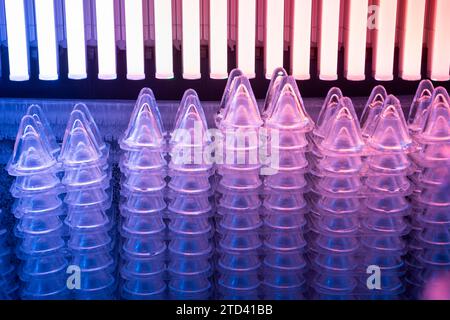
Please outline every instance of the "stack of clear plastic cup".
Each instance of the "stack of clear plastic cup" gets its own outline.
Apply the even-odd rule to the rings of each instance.
[[[59,160],[63,166],[64,174],[62,181],[66,190],[64,201],[67,206],[67,215],[65,222],[69,230],[69,237],[67,245],[70,256],[71,269],[75,270],[79,277],[74,277],[72,292],[74,299],[85,300],[114,299],[117,283],[115,277],[116,264],[115,249],[115,214],[111,207],[111,197],[110,182],[111,174],[108,163],[109,147],[103,140],[96,124],[87,107],[83,104],[77,104],[72,111],[66,128]]]
[[[195,90],[188,90],[184,95],[176,116],[174,129],[171,134],[170,142],[169,185],[169,205],[168,209],[169,227],[169,258],[168,271],[170,279],[169,284],[169,298],[179,300],[206,300],[212,296],[213,256],[213,240],[214,230],[212,221],[214,209],[213,202],[213,188],[211,179],[214,174],[213,166],[206,153],[211,143],[204,111]]]
[[[376,88],[365,111],[367,117],[363,117],[364,136],[366,147],[364,182],[364,211],[361,221],[362,250],[361,255],[361,294],[363,299],[385,299],[390,300],[402,298],[405,290],[404,281],[405,270],[406,238],[410,230],[407,218],[410,213],[410,206],[406,198],[414,191],[407,175],[411,170],[411,163],[408,158],[408,154],[413,151],[414,145],[409,135],[407,126],[399,100],[392,95],[388,96],[384,90]],[[374,267],[378,268],[380,275],[379,283],[380,287],[376,287],[376,282],[368,284],[366,270]]]
[[[263,122],[249,80],[236,69],[230,78],[223,101],[225,102],[217,117],[217,126],[222,134],[223,149],[216,150],[217,154],[219,182],[217,187],[216,242],[218,256],[217,260],[217,287],[218,297],[222,299],[256,299],[260,297],[261,277],[260,278],[262,245],[261,230],[263,223],[261,213],[262,202],[260,197],[262,186],[260,175],[261,166],[259,158],[259,135]]]
[[[308,234],[309,248],[309,257],[312,273],[310,285],[312,290],[311,294],[316,299],[354,299],[358,283],[357,276],[359,241],[358,235],[359,223],[359,215],[362,209],[361,196],[361,188],[362,154],[364,150],[364,144],[358,120],[351,99],[343,97],[339,89],[333,88],[329,93],[319,116],[316,128],[311,136],[314,145],[310,154],[311,169],[310,174],[312,191],[309,198],[312,208],[308,221],[310,230]]]
[[[165,298],[167,285],[165,281],[166,263],[166,224],[164,220],[164,212],[167,208],[164,196],[166,185],[165,179],[167,172],[165,156],[166,152],[165,132],[153,92],[145,87],[140,94],[130,120],[128,128],[120,141],[120,146],[123,152],[120,164],[121,171],[123,175],[121,186],[121,212],[122,220],[120,229],[122,238],[121,256],[122,264],[120,269],[122,281],[121,288],[121,295],[124,299],[135,300],[159,300]]]
[[[16,271],[13,254],[13,251],[9,242],[9,231],[7,227],[3,224],[4,218],[3,213],[0,209],[0,300],[14,300],[17,296],[18,286],[16,276]]]
[[[305,274],[307,270],[307,266],[305,254],[306,248],[306,241],[304,237],[306,222],[305,214],[310,210],[303,194],[309,190],[305,175],[309,168],[305,153],[308,149],[308,142],[306,136],[314,127],[314,123],[306,112],[295,81],[291,76],[280,76],[286,73],[281,70],[276,70],[272,79],[272,93],[269,91],[263,116],[265,120],[264,126],[268,139],[268,158],[263,172],[265,176],[264,185],[265,193],[263,214],[264,230],[263,290],[265,299],[302,300],[307,287]]]
[[[30,300],[58,300],[68,298],[69,293],[66,283],[66,271],[68,264],[66,257],[64,236],[65,232],[62,220],[65,212],[60,196],[64,191],[58,174],[60,167],[56,159],[59,148],[41,109],[37,106],[30,106],[27,115],[22,118],[12,157],[7,167],[9,174],[16,177],[11,189],[11,194],[16,200],[12,211],[17,219],[15,234],[19,239],[17,247],[17,256],[22,261],[18,273],[22,283],[20,298]]]
[[[408,269],[407,283],[412,293],[410,298],[424,298],[424,291],[442,274],[450,272],[450,195],[449,191],[450,183],[450,99],[446,90],[441,87],[435,89],[430,97],[429,91],[433,89],[430,83],[424,82],[419,88],[419,92],[424,92],[421,104],[416,103],[418,109],[412,109],[410,116],[410,131],[414,140],[419,145],[418,150],[410,156],[417,167],[411,178],[415,185],[415,193],[410,197],[413,208],[412,219],[414,230],[410,238],[410,249],[408,259]]]
[[[421,280],[421,275],[423,268],[422,263],[418,262],[418,257],[422,249],[420,243],[416,240],[422,229],[419,219],[422,209],[412,206],[411,213],[409,217],[411,230],[408,239],[408,253],[405,261],[407,268],[407,272],[405,278],[405,282],[408,297],[412,299],[418,299],[423,289],[423,283]],[[418,122],[424,120],[422,114],[427,111],[431,103],[434,90],[434,84],[429,80],[422,80],[419,85],[411,106],[408,119],[408,126],[410,134],[417,144],[415,136],[419,133],[424,124]],[[422,170],[420,163],[416,163],[414,154],[420,150],[420,144],[418,144],[418,149],[410,157],[413,162],[413,167],[409,179],[414,182],[416,176],[418,176]],[[414,186],[414,193],[420,192],[415,182]]]

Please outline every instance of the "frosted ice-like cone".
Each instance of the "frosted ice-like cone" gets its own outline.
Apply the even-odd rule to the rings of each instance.
[[[329,91],[319,114],[319,115],[314,132],[314,135],[322,139],[325,135],[327,130],[327,126],[329,119],[333,116],[336,111],[340,101],[343,97],[342,91],[338,87],[333,87]]]
[[[422,252],[418,258],[429,267],[437,269],[441,268],[447,270],[450,268],[450,248],[441,247],[443,248],[435,247],[426,247]]]
[[[154,192],[162,190],[166,187],[166,183],[163,176],[161,174],[155,173],[149,172],[151,173],[136,171],[130,171],[126,173],[126,179],[123,183],[123,187],[127,189],[130,192]]]
[[[90,128],[92,133],[93,133],[93,137],[96,143],[102,151],[106,149],[106,145],[104,141],[97,125],[90,111],[86,105],[82,103],[81,103],[74,105],[73,111],[77,110],[83,112],[87,120],[87,123]]]
[[[65,186],[72,188],[78,188],[95,186],[104,187],[109,187],[108,179],[109,179],[108,173],[101,168],[97,166],[86,166],[82,165],[74,168],[69,168],[65,170],[63,179],[62,181]]]
[[[28,193],[34,193],[39,192],[41,193],[57,189],[62,187],[60,180],[56,174],[51,172],[45,173],[37,173],[32,175],[26,176],[21,176],[17,177],[13,184],[11,188],[11,192],[14,197],[20,197]]]
[[[21,274],[20,276],[22,280],[29,281],[33,278],[45,278],[55,276],[56,273],[65,272],[68,265],[68,262],[62,253],[61,253],[50,256],[32,257],[24,261],[21,270]]]
[[[259,208],[261,204],[261,201],[257,193],[247,194],[240,192],[236,192],[234,193],[227,193],[223,194],[219,201],[219,205],[224,208],[228,209],[237,210],[255,210]]]
[[[190,258],[206,258],[210,256],[212,252],[212,246],[209,239],[209,235],[204,235],[200,236],[196,236],[192,237],[188,236],[177,236],[176,238],[172,239],[169,245],[169,253],[179,257]]]
[[[113,255],[107,251],[100,251],[91,253],[83,254],[78,254],[74,255],[71,261],[71,265],[75,265],[80,267],[82,273],[87,272],[97,272],[101,271],[108,272],[113,269],[115,264]]]
[[[426,207],[420,217],[418,219],[418,220],[423,223],[433,226],[440,227],[450,227],[450,212],[447,208],[443,207]]]
[[[252,174],[247,174],[243,173],[238,175],[239,174],[234,175],[228,174],[223,176],[219,183],[221,187],[222,186],[227,189],[234,190],[250,190],[259,188],[262,184],[261,180],[260,180],[259,176]]]
[[[122,223],[122,230],[127,234],[131,234],[137,236],[141,236],[145,237],[152,236],[161,236],[161,233],[166,229],[165,224],[161,216],[143,216],[131,215],[126,217]]]
[[[244,252],[242,253],[254,252],[262,247],[262,242],[257,232],[253,232],[249,233],[228,233],[224,234],[219,244],[221,249],[233,252]]]
[[[44,236],[48,234],[54,233],[58,231],[62,231],[63,224],[59,216],[25,216],[17,223],[17,228],[18,236],[23,237],[30,235],[39,235]]]
[[[333,156],[325,156],[319,159],[314,169],[315,173],[320,175],[325,174],[323,175],[329,174],[333,175],[340,174],[346,175],[357,174],[362,170],[363,166],[363,162],[360,156],[359,155],[355,156],[339,156],[341,157]]]
[[[36,121],[41,123],[43,127],[49,142],[50,148],[53,154],[55,155],[60,151],[60,147],[56,140],[56,138],[50,125],[45,114],[42,109],[39,105],[31,105],[27,110],[26,114],[32,116]]]
[[[436,187],[426,187],[422,189],[420,193],[415,198],[421,203],[425,205],[430,206],[445,207],[450,206],[450,193],[448,187],[449,183],[447,179],[447,183]]]
[[[308,184],[303,173],[281,172],[280,173],[266,177],[265,182],[264,181],[266,187],[276,190],[290,192],[288,191],[293,191],[297,190],[297,191],[306,189]]]
[[[392,174],[395,173],[402,174],[406,174],[406,170],[411,167],[411,162],[409,159],[407,154],[399,153],[394,153],[392,154],[385,154],[372,156],[368,157],[367,162],[369,168],[375,172],[382,173],[388,173]]]
[[[263,118],[266,119],[268,115],[270,112],[269,110],[273,108],[274,100],[275,97],[280,87],[280,84],[283,79],[288,76],[288,75],[287,71],[283,68],[276,68],[273,72],[271,79],[271,81],[268,88],[265,100],[261,113]]]
[[[269,270],[276,270],[280,272],[302,272],[305,267],[306,267],[307,263],[302,253],[296,252],[272,252],[268,251],[264,259],[264,266]]]
[[[367,145],[374,150],[380,152],[406,152],[412,148],[412,140],[409,134],[405,119],[399,100],[391,95],[385,100],[385,103],[379,117],[378,117],[371,136],[367,140]]]
[[[176,192],[181,193],[186,193],[190,194],[203,193],[207,192],[211,190],[211,186],[209,178],[209,174],[195,175],[197,174],[188,174],[184,175],[178,174],[176,175],[172,175],[170,181],[168,185],[170,189]]]
[[[420,166],[425,167],[434,167],[438,166],[443,165],[450,160],[450,142],[442,142],[444,143],[439,143],[425,144],[421,146],[420,150],[416,153],[412,155],[412,156]]]
[[[329,274],[318,274],[314,280],[314,286],[318,288],[319,290],[330,291],[331,294],[341,295],[344,294],[351,294],[358,284],[356,279],[347,275],[335,274],[331,273]]]
[[[80,289],[76,290],[75,294],[88,299],[90,295],[94,294],[98,291],[103,289],[110,288],[114,284],[115,280],[114,276],[108,272],[101,271],[97,272],[83,272],[81,278]],[[113,290],[113,288],[110,289]]]
[[[68,248],[74,251],[72,254],[90,254],[99,251],[107,250],[107,251],[111,250],[112,239],[111,238],[106,230],[100,230],[97,232],[85,232],[83,233],[75,232],[70,235],[70,238],[67,243]]]
[[[413,135],[421,131],[424,125],[424,120],[428,111],[428,109],[432,101],[432,97],[435,90],[433,83],[429,80],[424,80],[420,82],[420,83],[412,103],[409,114],[408,118],[408,122],[409,128]]]
[[[359,241],[354,237],[350,237],[345,235],[340,237],[335,235],[319,234],[315,240],[314,244],[321,250],[326,250],[328,254],[347,254],[354,253],[358,250],[359,246]]]
[[[325,212],[332,214],[354,214],[360,211],[362,206],[360,200],[356,198],[340,198],[320,197],[316,202],[316,208]]]
[[[287,231],[297,230],[298,231],[303,229],[307,222],[305,217],[306,209],[305,212],[300,211],[296,213],[281,211],[265,210],[264,225],[269,228],[274,230]]]
[[[220,126],[220,122],[222,121],[223,117],[223,113],[230,97],[230,95],[233,90],[235,82],[234,83],[235,78],[239,77],[244,76],[244,74],[241,70],[237,69],[233,69],[230,73],[228,79],[222,98],[219,107],[218,113],[216,114],[215,121],[216,127],[219,128]]]
[[[267,143],[269,147],[269,151],[278,150],[284,150],[288,151],[293,150],[298,150],[307,151],[308,143],[309,143],[306,134],[303,130],[292,130],[277,129],[273,130],[268,130],[267,135],[268,140]]]
[[[202,147],[209,144],[211,142],[207,133],[208,127],[204,111],[200,101],[196,92],[193,89],[186,91],[181,102],[176,115],[174,128],[171,137],[170,142],[171,146],[179,145],[180,144],[184,146],[195,147]]]
[[[69,290],[67,289],[66,278],[64,277],[65,273],[62,272],[47,278],[36,278],[29,282],[26,282],[21,295],[23,300],[58,300],[67,299],[69,296]]]
[[[152,237],[154,236],[147,237],[143,237],[139,235],[134,236],[130,236],[126,237],[123,244],[122,249],[127,256],[131,256],[138,259],[151,258],[159,257],[166,250],[166,246],[165,242],[158,237]]]
[[[206,259],[190,259],[176,258],[169,262],[168,270],[173,276],[178,277],[183,276],[181,277],[203,276],[207,277],[210,276],[212,270],[210,262]]]
[[[14,147],[13,154],[7,166],[7,169],[10,175],[18,176],[34,174],[51,170],[56,172],[57,166],[57,162],[53,155],[45,132],[43,126],[39,123],[31,116],[27,115],[22,118]]]
[[[229,98],[223,114],[223,119],[220,124],[220,129],[229,129],[238,130],[236,129],[254,130],[260,128],[263,123],[255,97],[249,81],[245,76],[235,78],[234,83],[234,87]]]
[[[141,104],[142,101],[138,100],[138,102],[131,118],[127,129],[124,135],[120,140],[120,145],[123,150],[131,151],[143,148],[149,148],[161,150],[165,147],[165,134],[162,128],[161,120],[158,109],[154,100],[147,101]]]
[[[198,236],[196,235],[202,236],[207,234],[211,232],[212,228],[208,216],[192,217],[186,220],[186,217],[174,215],[170,219],[169,230],[177,235],[188,236]]]
[[[403,216],[376,215],[368,215],[368,217],[364,220],[363,224],[366,229],[367,234],[371,232],[383,235],[383,233],[388,234],[395,234],[401,236],[408,232],[408,225]]]
[[[143,148],[136,151],[129,151],[125,153],[121,161],[121,166],[133,171],[145,170],[154,171],[162,171],[167,163],[162,152],[158,150],[155,150],[147,148]]]
[[[347,194],[352,194],[357,195],[361,187],[361,182],[359,176],[349,176],[337,177],[325,176],[318,179],[316,185],[318,191],[324,191],[328,193],[339,195]]]
[[[307,113],[301,96],[294,78],[292,77],[286,77],[281,82],[277,93],[275,94],[272,108],[267,110],[267,116],[265,126],[270,129],[287,130],[294,130],[302,132],[308,132],[313,129],[314,123]]]
[[[265,237],[264,244],[266,250],[274,250],[284,252],[290,252],[294,251],[298,252],[302,250],[306,247],[306,242],[302,234],[296,231],[292,232],[280,231],[271,232]]]
[[[65,220],[65,222],[74,232],[83,231],[89,231],[99,229],[106,228],[110,225],[110,220],[105,211],[100,208],[85,209],[77,207],[71,207]]]
[[[186,215],[192,215],[196,216],[209,213],[212,209],[211,203],[209,202],[208,198],[202,195],[196,196],[183,195],[179,195],[170,203],[168,208],[170,212],[177,214]]]
[[[392,254],[397,255],[402,253],[406,249],[406,245],[405,241],[400,237],[403,235],[393,234],[381,235],[378,233],[372,235],[370,234],[363,238],[361,242],[363,246],[370,250],[376,251],[371,254],[378,255],[383,255]]]
[[[219,268],[226,272],[223,273],[238,272],[255,272],[261,265],[257,252],[252,252],[254,253],[241,254],[224,253],[219,260]]]
[[[19,247],[20,253],[25,254],[27,259],[31,256],[51,255],[61,251],[65,247],[65,243],[60,234],[57,232],[54,234],[44,236],[40,235],[29,235],[25,237]]]
[[[423,131],[418,135],[420,142],[425,143],[450,143],[450,98],[448,98],[448,95],[440,94],[434,94],[432,103],[429,108],[427,117],[423,127]],[[440,89],[438,88],[436,91]]]
[[[15,205],[14,210],[19,211],[24,214],[44,214],[56,211],[62,207],[62,201],[57,193],[42,193],[39,197],[33,196],[26,196],[19,199]]]
[[[366,198],[364,202],[367,209],[371,210],[377,213],[384,214],[384,213],[389,214],[402,213],[409,209],[410,205],[404,196],[390,195],[392,196],[377,197],[379,196],[373,196]]]
[[[258,289],[261,283],[258,276],[257,272],[245,273],[233,273],[229,273],[221,274],[219,281],[219,285],[226,290],[237,291],[233,293],[230,293],[232,297],[238,296],[240,301],[242,299],[241,295],[247,295],[246,292]],[[253,300],[256,295],[250,295],[247,299]]]
[[[358,264],[354,256],[350,255],[335,255],[319,254],[315,256],[314,261],[315,266],[321,270],[327,272],[337,273],[341,272],[351,272],[355,269]]]
[[[420,240],[424,242],[426,245],[435,246],[445,247],[450,248],[450,228],[434,227],[436,228],[430,227],[428,227],[424,229],[420,235]]]
[[[355,112],[352,102],[349,98],[342,98],[339,102],[336,111],[329,119],[325,125],[326,129],[323,141],[321,142],[319,146],[322,152],[326,154],[328,153],[335,154],[345,154],[346,156],[354,154],[359,154],[363,152],[364,146],[358,119]]]
[[[122,209],[129,212],[134,214],[145,215],[155,214],[163,211],[166,207],[166,203],[165,203],[163,194],[159,192],[155,192],[157,193],[149,194],[148,193],[136,194],[132,193],[128,198],[126,202],[123,206]]]
[[[305,290],[304,286],[306,285],[306,280],[304,276],[300,273],[292,272],[272,272],[268,271],[264,276],[264,285],[270,289],[268,290],[280,290],[282,291],[293,290],[292,294],[299,294],[294,291],[301,291]]]
[[[157,277],[152,277],[141,279],[131,279],[126,281],[122,287],[122,298],[129,300],[135,300],[139,301],[146,300],[164,300],[167,298],[165,296],[166,286],[165,282],[162,276]]]
[[[196,276],[194,277],[173,277],[169,282],[169,286],[170,294],[176,298],[179,294],[181,300],[185,299],[189,299],[189,295],[201,294],[207,292],[211,289],[211,284],[209,280],[203,276]],[[198,300],[202,298],[196,298],[195,296],[190,299]]]
[[[280,212],[284,211],[288,212],[297,211],[303,210],[307,205],[306,201],[301,193],[292,193],[276,192],[272,192],[266,196],[264,200],[264,206],[266,209],[279,211]]]
[[[83,112],[77,110],[72,112],[67,126],[59,159],[64,165],[69,167],[78,166],[82,164],[91,165],[96,165],[103,166],[106,160],[105,156],[97,142],[90,126],[89,122]]]
[[[379,116],[383,108],[384,102],[387,98],[387,94],[386,89],[382,86],[376,86],[373,90],[366,105],[361,118],[361,127],[363,137],[366,138],[370,136],[373,132],[377,117]]]
[[[235,232],[252,231],[256,230],[262,226],[262,221],[259,213],[247,212],[239,215],[233,214],[224,214],[220,222],[219,227],[223,229],[224,232]]]
[[[387,272],[398,271],[402,272],[404,268],[405,264],[404,260],[401,256],[397,255],[377,255],[379,254],[373,255],[369,254],[364,256],[363,262],[365,266],[375,265],[379,266],[381,269]]]
[[[382,175],[372,174],[366,179],[365,184],[371,192],[381,193],[398,194],[403,194],[407,193],[411,191],[411,184],[407,177],[403,175]]]
[[[107,202],[110,198],[109,194],[105,190],[97,188],[90,189],[82,189],[75,191],[71,191],[67,193],[65,199],[64,197],[64,202],[69,205],[74,206],[85,207],[98,205],[101,206]]]
[[[153,92],[150,88],[144,87],[140,92],[136,101],[130,120],[130,124],[125,132],[125,136],[127,136],[132,128],[131,124],[134,123],[137,116],[141,109],[144,104],[148,104],[152,110],[154,116],[157,124],[161,132],[162,132],[165,136],[166,132],[164,128],[162,118]]]
[[[318,232],[329,233],[334,233],[338,235],[355,235],[359,228],[359,217],[355,214],[336,214],[334,215],[330,214],[328,215],[324,214],[319,216],[314,216],[313,220],[314,222],[314,228],[316,228]]]
[[[153,257],[138,257],[127,255],[123,265],[121,269],[121,273],[123,277],[127,280],[131,280],[135,278],[142,280],[147,277],[160,277],[164,276],[160,273],[164,272],[165,268],[164,255],[157,255]]]

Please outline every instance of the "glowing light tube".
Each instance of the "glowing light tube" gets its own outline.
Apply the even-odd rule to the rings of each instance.
[[[214,0],[210,2],[210,42],[209,46],[210,52],[210,77],[213,79],[226,79],[228,76],[228,50],[227,43],[228,31],[227,32],[228,25],[228,0]]]
[[[143,7],[142,0],[125,0],[125,17],[126,39],[126,50],[127,72],[127,79],[132,80],[141,80],[145,79],[145,70],[144,47],[143,20]]]
[[[348,80],[355,81],[361,81],[365,79],[366,50],[368,10],[368,0],[348,0],[347,7],[347,19],[345,28],[345,76]]]
[[[298,80],[305,80],[310,79],[310,62],[311,40],[311,31],[312,9],[312,0],[293,0],[292,16],[291,45],[291,74]]]
[[[173,64],[173,46],[172,42],[173,38],[172,27],[172,2],[165,0],[154,0],[155,35],[155,49],[156,71],[156,79],[170,79],[174,77]]]
[[[340,6],[340,0],[322,0],[321,4],[320,21],[319,46],[319,79],[328,81],[337,80],[338,76],[337,74],[339,41]]]
[[[400,48],[400,77],[405,80],[415,81],[421,79],[422,54],[423,48],[423,41],[425,18],[426,0],[405,0],[404,16],[403,20],[401,41]]]
[[[266,11],[265,34],[265,68],[266,78],[270,79],[275,69],[283,66],[284,42],[284,8],[285,4],[284,0],[266,0]]]
[[[98,66],[99,70],[98,74],[98,78],[104,80],[112,80],[117,78],[116,63],[116,50],[114,6],[114,0],[96,0],[96,14],[97,36],[98,58]]]
[[[201,78],[200,65],[200,0],[182,0],[182,48],[183,70],[183,78],[186,79],[192,80]]]
[[[25,18],[24,4],[24,0],[5,0],[5,10],[7,31],[9,63],[10,73],[9,77],[11,81],[24,81],[29,80],[29,65],[28,48]]]
[[[58,51],[56,37],[55,20],[54,11],[55,13],[54,0],[41,0],[37,1],[35,0],[35,9],[36,25],[38,49],[39,73],[39,79],[44,80],[58,80]]]
[[[450,80],[450,20],[449,16],[450,8],[450,1],[446,0],[435,0],[435,10],[434,10],[432,27],[430,43],[429,47],[430,49],[428,65],[429,73],[430,78],[435,81],[446,81]]]
[[[394,66],[395,42],[396,33],[397,11],[398,0],[378,0],[378,4],[377,25],[375,33],[374,54],[373,58],[374,74],[375,79],[379,81],[389,81],[393,80],[394,76],[393,72]]]
[[[255,78],[256,75],[255,70],[256,48],[255,50],[256,40],[256,0],[238,0],[238,13],[237,48],[237,64],[239,69],[249,78]]]
[[[84,11],[83,0],[65,0],[66,33],[67,42],[69,79],[83,79],[87,78],[86,63],[86,46],[84,24]]]

